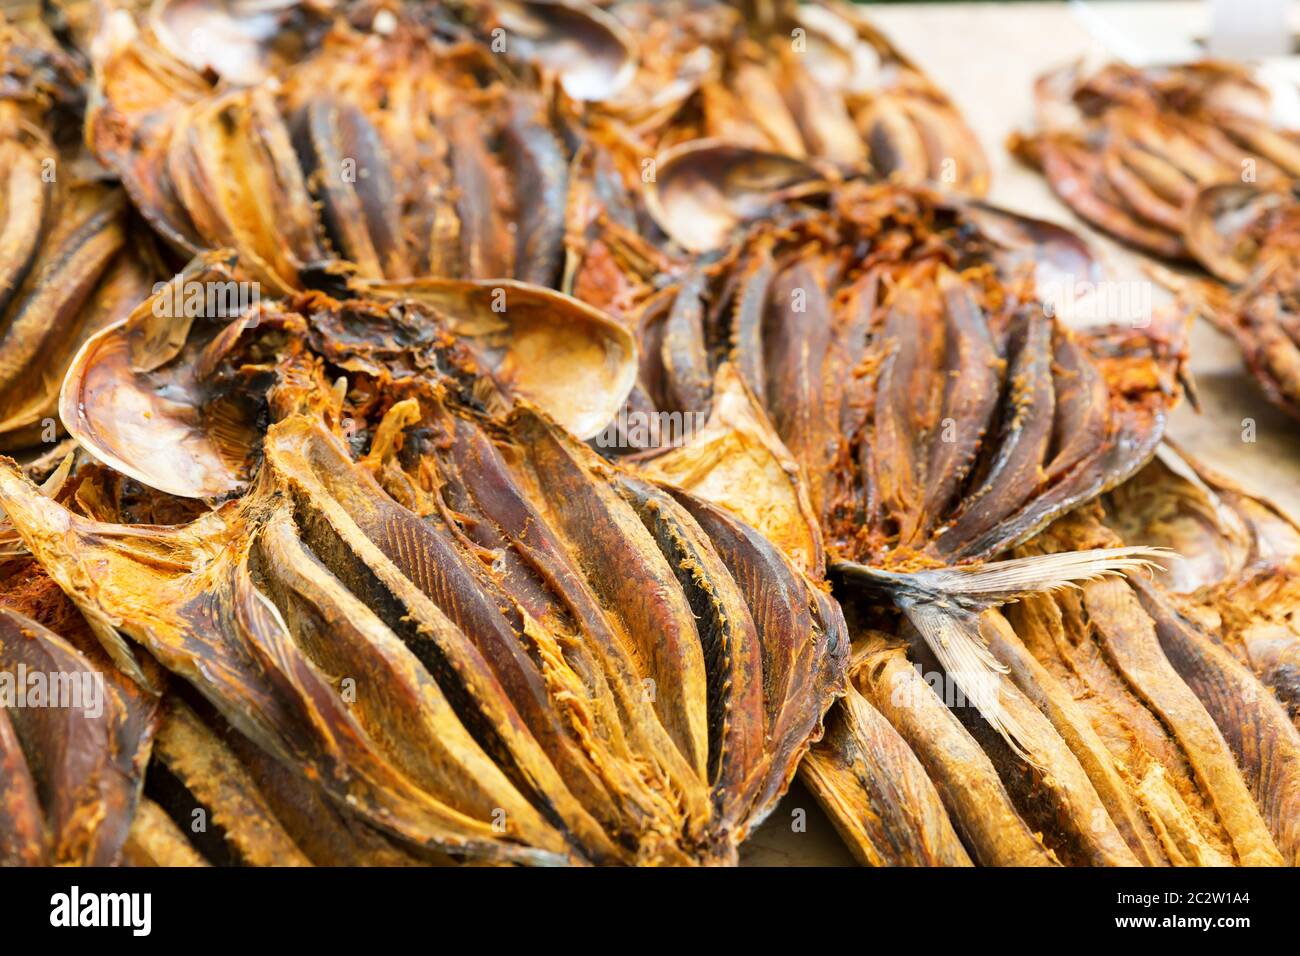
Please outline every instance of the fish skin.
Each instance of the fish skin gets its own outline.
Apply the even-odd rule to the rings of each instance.
[[[665,399],[671,409],[689,414],[705,411],[709,406],[711,379],[704,333],[704,307],[702,299],[706,286],[706,277],[703,270],[693,270],[682,281],[663,321],[660,355],[665,381]]]
[[[558,277],[564,252],[565,218],[569,184],[569,171],[563,150],[550,129],[539,120],[531,104],[521,100],[510,107],[502,129],[504,150],[512,170],[518,221],[517,245],[514,257],[516,277],[523,281],[548,286],[554,285]]]
[[[670,564],[694,612],[709,677],[709,737],[708,780],[726,826],[735,826],[748,810],[746,785],[765,757],[762,664],[759,633],[740,590],[704,532],[684,507],[665,491],[632,477],[620,476],[615,480],[619,493],[633,506]]]
[[[947,269],[940,269],[938,283],[944,299],[944,313],[947,326],[943,393],[940,427],[931,441],[921,530],[927,531],[939,517],[947,512],[962,483],[973,468],[978,451],[991,426],[1000,395],[1000,374],[1003,366],[978,301],[957,276]],[[955,440],[948,441],[944,432],[950,420]]]
[[[814,746],[800,766],[801,778],[818,800],[855,858],[864,866],[974,866],[957,835],[932,780],[898,732],[850,685],[847,696],[831,711],[824,739]]]
[[[0,866],[43,866],[48,858],[48,837],[34,781],[23,751],[10,719],[8,708],[0,708],[0,783]]]
[[[1125,581],[1099,581],[1089,587],[1085,597],[1087,609],[1116,665],[1132,689],[1170,728],[1191,764],[1198,780],[1229,837],[1236,859],[1242,865],[1282,865],[1282,859],[1236,766],[1228,745],[1202,704],[1172,668],[1161,649],[1153,622],[1142,613],[1138,597]]]
[[[1281,705],[1264,690],[1257,678],[1227,652],[1176,611],[1158,586],[1138,581],[1136,591],[1144,609],[1152,616],[1162,651],[1208,711],[1236,759],[1286,865],[1300,865],[1300,731],[1291,723]]]
[[[48,828],[50,862],[60,865],[116,865],[128,834],[157,726],[157,701],[115,670],[104,655],[94,656],[94,645],[83,652],[77,645],[16,611],[0,607],[0,666],[13,674],[21,663],[30,672],[69,675],[78,680],[87,674],[100,682],[102,714],[97,716],[70,706],[15,709],[11,723],[27,753],[40,755],[31,767]]]
[[[536,471],[552,522],[566,539],[598,597],[624,624],[624,638],[643,678],[654,680],[654,708],[682,753],[701,779],[707,779],[707,689],[702,652],[693,616],[668,565],[633,511],[614,491],[593,480],[587,451],[575,446],[534,412],[517,411],[515,438],[524,446],[531,467]]]
[[[904,648],[881,645],[863,654],[854,682],[865,697],[906,740],[936,786],[953,823],[976,861],[985,866],[1059,866],[1057,859],[1032,832],[1020,816],[990,759],[907,659]]]
[[[953,554],[1007,517],[1026,502],[1043,481],[1043,465],[1051,437],[1055,406],[1055,395],[1051,375],[1051,325],[1045,318],[1031,314],[1021,316],[1007,373],[1008,394],[1005,399],[996,454],[982,483],[968,496],[958,519],[936,539],[935,546],[939,553]]]
[[[849,651],[848,631],[840,607],[771,542],[726,509],[679,490],[669,489],[707,536],[741,592],[757,631],[760,652],[763,719],[767,756],[745,791],[748,815],[741,836],[765,817],[790,785],[801,757],[822,734],[822,719],[835,699],[844,693]]]

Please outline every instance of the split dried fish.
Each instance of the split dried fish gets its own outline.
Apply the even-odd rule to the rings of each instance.
[[[1156,275],[1239,343],[1249,368],[1270,401],[1294,415],[1300,415],[1300,334],[1296,317],[1296,206],[1291,191],[1300,172],[1300,151],[1295,132],[1271,123],[1271,95],[1248,71],[1236,66],[1209,62],[1144,70],[1113,63],[1087,75],[1077,65],[1042,77],[1036,84],[1040,132],[1013,140],[1012,150],[1042,169],[1058,195],[1084,219],[1144,251],[1164,259],[1193,260],[1214,278],[1203,281],[1156,269]]]
[[[429,284],[379,299],[330,300],[316,292],[298,303],[262,303],[257,317],[194,321],[185,340],[162,353],[145,348],[153,307],[111,331],[119,345],[87,348],[76,376],[86,447],[96,454],[121,436],[123,395],[158,396],[143,384],[171,375],[165,395],[202,394],[208,414],[226,395],[242,399],[251,442],[227,446],[209,459],[161,441],[141,450],[123,440],[108,457],[155,485],[189,467],[199,495],[208,476],[241,475],[237,496],[188,524],[135,526],[97,520],[44,495],[13,469],[0,476],[0,500],[27,548],[75,602],[101,641],[122,653],[124,636],[199,694],[225,722],[271,757],[315,780],[331,804],[413,851],[503,862],[678,863],[734,860],[735,847],[782,794],[841,684],[847,644],[839,611],[813,580],[739,519],[673,486],[656,484],[603,463],[536,407],[511,401],[470,343],[439,328],[431,303],[470,322],[463,288]],[[205,781],[201,725],[173,706],[155,755],[201,806],[243,806],[255,791],[227,772]],[[263,827],[241,836],[228,808],[222,829],[240,861],[287,860]],[[771,612],[772,590],[789,595],[789,612]],[[231,431],[211,420],[193,429],[197,436]],[[606,357],[572,353],[572,370]]]
[[[1036,753],[1034,763],[1011,754],[905,625],[898,636],[873,629],[880,611],[850,602],[850,625],[855,635],[854,685],[860,694],[832,712],[827,736],[804,763],[804,776],[859,858],[873,865],[954,865],[952,831],[977,861],[990,864],[1296,865],[1295,806],[1300,797],[1296,728],[1286,710],[1285,686],[1274,683],[1261,655],[1274,646],[1287,609],[1265,606],[1280,599],[1275,582],[1293,577],[1295,527],[1281,512],[1165,446],[1157,460],[1097,503],[1058,520],[1017,552],[1027,556],[1135,542],[1175,546],[1187,559],[1173,559],[1162,579],[1188,595],[1146,578],[1096,580],[1053,596],[1030,597],[1011,607],[987,633],[989,650],[1003,663],[1026,718],[1043,722],[1034,736],[1051,754]],[[1216,616],[1230,608],[1254,627],[1234,628]],[[1255,605],[1253,583],[1270,579],[1267,597]],[[877,742],[868,759],[861,740]],[[906,800],[897,789],[910,779]],[[1122,530],[1121,539],[1101,521]]]
[[[217,248],[234,248],[246,270],[273,295],[299,289],[347,265],[367,278],[516,278],[549,284],[559,275],[568,162],[539,95],[508,81],[501,62],[483,47],[443,35],[408,16],[397,17],[383,35],[331,16],[328,36],[303,33],[268,11],[263,17],[273,29],[253,46],[288,36],[304,48],[268,79],[242,53],[233,74],[248,85],[211,84],[201,69],[211,64],[180,43],[158,17],[137,24],[128,14],[117,32],[105,31],[97,57],[93,106],[87,118],[87,139],[98,158],[119,176],[143,216],[182,258]],[[178,16],[217,5],[171,4]],[[222,14],[239,31],[249,22]]]
[[[57,394],[63,375],[81,343],[99,329],[119,318],[149,292],[152,277],[145,261],[134,252],[123,191],[88,178],[76,150],[80,103],[58,101],[81,89],[85,78],[48,35],[0,24],[0,48],[9,65],[0,66],[0,161],[4,218],[0,233],[0,447],[7,451],[53,442],[61,430],[56,412]]]
[[[665,290],[634,272],[624,273],[624,300],[642,303],[625,321],[637,331],[643,356],[639,387],[626,415],[696,416],[707,410],[712,370],[727,359],[770,417],[772,429],[807,477],[809,505],[824,530],[829,561],[846,582],[892,592],[946,664],[1001,726],[996,700],[976,685],[1001,666],[985,651],[977,622],[982,612],[1026,589],[1049,589],[1079,577],[1132,567],[1140,552],[1104,552],[1023,571],[947,572],[944,567],[989,560],[1138,470],[1154,452],[1177,389],[1182,324],[1172,315],[1146,329],[1123,327],[1078,334],[1051,317],[1038,291],[1062,272],[1094,267],[1080,243],[1058,229],[982,207],[955,206],[933,193],[852,182],[821,193],[829,211],[805,197],[776,208],[771,225],[732,228],[730,242],[705,269],[669,262],[679,281]],[[594,259],[575,276],[575,289],[599,297],[603,261]]]

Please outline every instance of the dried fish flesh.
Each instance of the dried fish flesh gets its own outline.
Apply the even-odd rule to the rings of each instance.
[[[468,344],[432,334],[411,338],[410,314],[389,300],[308,298],[310,322],[284,304],[261,303],[258,316],[191,323],[187,340],[162,351],[146,349],[149,320],[126,326],[114,353],[87,352],[82,379],[137,381],[144,368],[173,375],[173,392],[189,383],[252,400],[253,441],[243,448],[247,491],[186,525],[131,526],[88,518],[45,496],[13,470],[0,477],[0,499],[25,545],[99,632],[125,635],[202,697],[234,730],[286,766],[305,769],[334,805],[417,855],[431,851],[502,862],[723,862],[783,792],[841,683],[847,645],[839,612],[809,577],[738,519],[668,485],[655,485],[602,462],[537,409],[510,401]],[[208,748],[216,765],[232,766],[216,744],[171,745],[171,736],[203,732],[175,706],[160,736],[157,757],[196,802],[224,820],[269,814],[240,775],[222,770],[208,783],[192,754]],[[268,826],[247,832],[223,823],[227,843],[244,862],[294,858]],[[119,409],[92,388],[81,403],[87,436],[112,435]],[[186,456],[155,445],[139,477],[163,477]],[[464,288],[432,285],[416,290],[452,313],[462,308]],[[772,588],[789,597],[789,612],[769,612]],[[146,362],[132,371],[132,344]]]

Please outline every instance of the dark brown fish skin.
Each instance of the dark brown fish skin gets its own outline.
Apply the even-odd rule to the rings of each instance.
[[[958,490],[974,465],[980,447],[992,423],[1000,395],[1000,374],[1003,364],[978,301],[958,276],[943,268],[939,273],[938,282],[943,295],[946,326],[946,344],[944,390],[939,427],[931,441],[929,463],[927,469],[922,531],[928,531],[939,517],[948,511]],[[953,432],[952,440],[948,440],[947,431],[950,427]]]
[[[1300,865],[1300,734],[1283,708],[1244,666],[1176,609],[1159,585],[1137,579],[1133,585],[1145,611],[1152,617],[1161,647],[1170,663],[1207,709],[1231,749],[1287,866]]]
[[[31,673],[68,675],[74,679],[99,681],[102,713],[97,716],[89,712],[90,700],[85,700],[80,710],[68,704],[14,709],[12,725],[28,754],[49,834],[51,863],[104,866],[117,864],[126,841],[156,726],[156,701],[116,671],[95,646],[83,653],[75,644],[15,611],[0,607],[0,667],[13,674],[21,664]]]
[[[523,281],[551,287],[558,281],[564,250],[565,220],[568,197],[568,165],[563,151],[553,132],[541,121],[533,104],[521,99],[510,106],[502,128],[502,145],[512,173],[517,224],[514,276]]]
[[[1056,334],[1053,373],[1056,404],[1052,443],[1054,452],[1046,468],[1046,480],[1051,481],[1067,473],[1081,462],[1093,456],[1102,446],[1108,436],[1110,403],[1107,385],[1100,371],[1071,332],[1060,328]]]
[[[482,122],[478,115],[467,109],[461,109],[448,118],[444,127],[450,148],[453,180],[457,192],[456,207],[460,220],[463,265],[467,272],[461,278],[483,279],[511,276],[515,268],[515,249],[506,221],[509,201],[492,175],[499,163],[488,147]]]
[[[835,541],[845,541],[867,521],[867,493],[856,478],[855,456],[859,451],[870,411],[872,378],[864,367],[864,358],[869,352],[881,281],[880,272],[873,269],[855,280],[848,290],[837,294],[823,376],[825,400],[838,433],[833,464],[823,488],[823,521],[827,537]]]
[[[388,837],[351,816],[330,800],[320,784],[308,778],[301,769],[279,761],[230,726],[213,711],[201,715],[244,767],[279,822],[298,848],[315,866],[411,866],[425,863],[433,850],[416,857],[414,848],[400,846]]]
[[[806,473],[814,511],[819,514],[824,505],[824,484],[839,447],[835,424],[825,403],[824,363],[831,336],[832,310],[828,286],[832,262],[818,255],[796,259],[780,270],[772,281],[762,329],[762,347],[765,352],[764,384],[767,408],[777,432]]]
[[[35,784],[16,733],[11,722],[8,708],[0,708],[0,866],[42,866],[47,858],[47,835]]]
[[[1020,315],[1013,336],[1013,349],[1007,376],[1009,392],[1005,400],[997,453],[982,484],[969,497],[960,516],[934,543],[939,554],[955,554],[971,541],[991,529],[1025,503],[1043,481],[1042,467],[1051,438],[1055,406],[1051,367],[1051,323],[1044,316],[1029,313]]]
[[[860,110],[855,120],[866,141],[872,167],[882,175],[902,183],[913,184],[922,182],[929,176],[929,160],[924,143],[918,131],[900,105],[889,96],[881,96],[866,109]]]
[[[408,275],[407,254],[397,220],[389,163],[376,131],[359,107],[322,96],[305,103],[293,122],[293,141],[307,175],[309,186],[320,202],[323,222],[338,254],[355,263],[365,276],[396,278]],[[344,175],[348,168],[356,175]]]
[[[703,297],[706,286],[706,276],[701,268],[689,272],[680,285],[664,320],[661,331],[660,360],[663,368],[665,391],[669,408],[687,414],[707,411],[712,384],[704,328],[704,308]]]
[[[736,291],[731,326],[731,359],[761,405],[766,405],[766,376],[763,329],[764,314],[775,272],[775,266],[771,252],[771,243],[764,241],[757,246],[745,264]]]
[[[726,566],[744,598],[757,631],[761,656],[762,694],[766,747],[770,754],[768,768],[752,777],[745,798],[734,807],[733,814],[754,813],[760,820],[786,790],[801,757],[811,743],[820,737],[821,717],[843,691],[849,648],[847,629],[839,605],[802,576],[767,539],[723,509],[688,494],[669,490],[697,522]]]
[[[930,360],[936,347],[935,336],[923,334],[924,328],[937,332],[937,326],[930,323],[922,294],[906,288],[896,291],[887,308],[882,334],[882,347],[887,350],[877,375],[874,426],[869,444],[863,448],[871,463],[874,489],[882,515],[874,517],[879,523],[886,515],[896,527],[899,544],[911,544],[920,526],[924,494],[921,451],[927,433],[925,407],[937,393],[931,386],[936,371]],[[880,530],[887,535],[891,529],[886,525]]]
[[[973,866],[932,781],[902,737],[850,684],[847,696],[830,712],[825,737],[812,748],[800,767],[801,779],[816,796],[852,853],[863,866]]]
[[[277,234],[283,236],[289,255],[297,266],[315,262],[323,258],[318,226],[301,166],[294,149],[291,135],[272,98],[259,89],[250,95],[247,121],[270,172],[275,191],[269,202]]]
[[[634,478],[619,476],[616,480],[619,493],[634,507],[672,568],[695,614],[709,679],[709,743],[708,780],[720,809],[735,809],[764,760],[764,721],[761,653],[757,629],[740,590],[704,532],[687,511],[667,492]],[[733,825],[742,813],[727,822]]]

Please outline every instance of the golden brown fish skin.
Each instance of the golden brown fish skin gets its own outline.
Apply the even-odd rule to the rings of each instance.
[[[54,189],[42,179],[38,148],[42,145],[39,141],[29,144],[15,138],[5,138],[0,144],[0,160],[3,164],[5,221],[0,228],[0,313],[6,310],[11,300],[23,283],[37,255],[44,225],[52,203]]]
[[[142,797],[131,823],[131,829],[123,849],[123,865],[134,867],[202,867],[211,865],[190,843],[180,829],[157,803],[146,797]]]
[[[1155,835],[1161,854],[1173,865],[1231,865],[1231,846],[1200,790],[1185,754],[1159,719],[1139,699],[1114,668],[1089,625],[1081,595],[1067,594],[1056,597],[1032,597],[1008,608],[1008,618],[1034,657],[1061,683],[1070,689],[1079,707],[1115,759],[1126,786]]]
[[[1022,819],[990,759],[906,657],[905,649],[876,639],[863,654],[854,682],[864,696],[905,739],[935,784],[954,825],[977,862],[983,865],[1055,866],[1060,863]]]
[[[679,490],[668,489],[701,527],[738,587],[757,630],[761,660],[761,677],[765,759],[750,772],[742,798],[738,793],[732,815],[748,809],[742,835],[764,817],[786,791],[805,752],[822,735],[822,716],[843,692],[850,643],[840,607],[770,541],[726,509]]]
[[[311,864],[284,831],[238,760],[187,706],[174,697],[166,706],[155,742],[154,757],[189,794],[203,811],[204,833],[210,825],[223,839],[228,853],[238,862],[255,866],[306,866]]]
[[[813,747],[800,766],[801,779],[815,795],[851,852],[863,866],[973,866],[971,860],[957,835],[932,781],[899,733],[850,685],[848,693],[831,712],[823,740]]]
[[[398,639],[366,609],[338,588],[337,581],[298,537],[297,525],[283,513],[272,517],[261,534],[252,555],[257,580],[315,664],[328,674],[353,675],[354,689],[352,708],[359,723],[402,772],[429,792],[439,795],[461,812],[489,815],[496,807],[529,821],[528,811],[495,769],[466,745],[469,738],[440,689],[421,670],[414,657],[397,651]],[[463,769],[479,775],[469,786],[458,784],[456,771]],[[510,796],[502,802],[501,792]]]
[[[1015,631],[1003,618],[999,618],[999,626],[986,631],[990,649],[1002,664],[1009,668],[1010,678],[1026,696],[1048,719],[1066,743],[1088,776],[1110,819],[1116,826],[1139,863],[1146,866],[1165,866],[1168,861],[1112,755],[1066,686],[1060,682],[1027,650]]]
[[[1128,847],[1074,753],[1035,704],[1010,681],[1002,679],[997,703],[1025,731],[1016,736],[1025,753],[1017,753],[968,700],[960,700],[950,709],[991,760],[1020,815],[1061,862],[1070,866],[1138,866],[1138,859]],[[987,645],[1007,638],[1011,628],[998,612],[990,611],[981,616],[980,629]],[[944,674],[928,647],[912,635],[912,656],[927,673]]]
[[[418,517],[389,498],[361,467],[340,458],[329,460],[329,451],[312,451],[317,457],[316,471],[338,503],[403,576],[425,594],[474,645],[529,732],[590,813],[600,820],[612,820],[614,815],[609,796],[593,776],[576,745],[565,732],[549,698],[541,672],[525,651],[522,620],[513,627],[508,615],[509,600],[482,571],[477,573],[461,552],[444,523],[433,515]],[[614,852],[605,840],[602,852]]]
[[[1143,218],[1171,232],[1180,233],[1186,224],[1183,208],[1167,201],[1147,185],[1140,175],[1129,168],[1119,153],[1113,149],[1106,149],[1101,156],[1102,169],[1111,187]]]
[[[417,843],[457,847],[459,851],[537,860],[539,851],[503,844],[491,828],[435,802],[393,769],[287,634],[280,616],[254,586],[246,566],[216,539],[217,557],[204,563],[195,560],[215,526],[235,535],[248,530],[238,507],[228,507],[225,519],[202,519],[193,532],[184,527],[145,530],[77,519],[6,471],[0,474],[4,506],[32,551],[95,626],[105,627],[124,606],[138,609],[122,622],[125,632],[146,645],[164,667],[195,683],[232,724],[283,759],[292,759],[313,770],[333,797],[384,830]],[[563,852],[560,838],[541,831],[530,838]],[[523,809],[507,819],[508,828],[527,820]],[[96,576],[89,575],[82,561],[98,560]],[[255,500],[244,505],[245,520],[257,511]],[[140,616],[139,607],[150,607],[149,615]]]
[[[653,685],[645,685],[668,732],[701,779],[707,779],[707,691],[702,652],[692,612],[676,586],[675,576],[629,505],[596,481],[591,469],[601,467],[532,412],[517,413],[515,436],[527,451],[530,467],[536,471],[554,525],[565,536],[597,595],[622,624],[624,638],[644,680],[653,680]]]
[[[1286,865],[1300,865],[1300,735],[1283,710],[1244,666],[1176,611],[1159,586],[1138,581],[1136,589],[1143,606],[1152,617],[1161,646],[1169,660],[1209,712],[1234,755]]]
[[[393,521],[415,520],[382,492],[368,473],[352,465],[336,439],[302,419],[289,419],[268,433],[267,456],[289,485],[306,543],[351,590],[382,612],[385,623],[400,636],[449,695],[450,702],[472,737],[505,772],[526,801],[536,801],[543,813],[593,857],[614,852],[605,832],[563,783],[475,642],[451,620],[403,570],[409,561],[392,562],[371,535]],[[522,805],[507,812],[509,827],[518,819],[524,834],[545,832],[529,807]],[[492,812],[484,802],[477,809],[491,817]]]
[[[1090,589],[1085,600],[1089,613],[1119,669],[1134,690],[1171,729],[1195,771],[1198,780],[1231,840],[1237,861],[1242,865],[1281,865],[1282,859],[1238,770],[1227,743],[1199,700],[1177,675],[1162,652],[1152,622],[1142,613],[1137,597],[1126,583],[1108,581]]]
[[[622,497],[632,505],[675,573],[695,615],[709,679],[709,747],[708,780],[719,803],[733,802],[743,794],[745,783],[763,756],[763,710],[761,658],[756,627],[741,593],[698,523],[668,493],[636,479],[619,476],[615,485]]]

